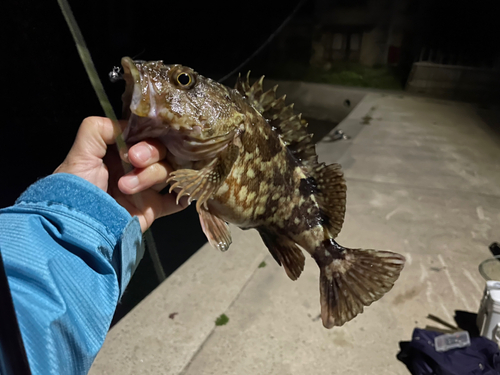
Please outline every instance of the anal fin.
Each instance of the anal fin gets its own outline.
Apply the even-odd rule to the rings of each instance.
[[[319,250],[317,254],[313,255],[320,268],[320,287],[321,315],[323,324],[327,329],[336,326],[341,326],[363,312],[364,306],[368,306],[379,299],[392,288],[404,266],[405,258],[398,254],[387,251],[348,249],[335,244],[332,248],[327,248],[325,254],[330,253],[330,256],[319,254],[325,250]]]
[[[208,210],[201,208],[198,212],[202,229],[207,238],[209,242],[213,247],[222,251],[227,251],[232,241],[231,235],[228,224],[225,221],[214,215]]]
[[[259,232],[266,246],[279,265],[282,265],[286,273],[291,280],[296,280],[300,275],[304,268],[305,258],[301,249],[292,241],[286,237],[274,234],[264,229],[258,229]]]

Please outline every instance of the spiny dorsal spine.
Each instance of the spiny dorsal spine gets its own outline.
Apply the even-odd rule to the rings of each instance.
[[[242,79],[240,74],[234,88],[248,99],[251,104],[260,112],[274,130],[277,131],[285,144],[295,157],[303,166],[313,166],[317,164],[317,156],[315,150],[315,146],[312,140],[312,134],[307,133],[307,122],[302,119],[300,114],[294,114],[293,108],[293,104],[286,106],[285,101],[286,95],[276,99],[276,93],[277,85],[265,92],[263,90],[263,76],[251,86],[249,80],[250,72],[248,72],[246,79]]]

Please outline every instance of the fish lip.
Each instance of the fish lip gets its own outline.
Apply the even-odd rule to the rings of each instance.
[[[136,64],[130,57],[123,57],[121,60],[121,64],[123,68],[123,77],[126,83],[125,90],[122,96],[122,104],[123,102],[122,113],[123,119],[127,120],[127,125],[123,132],[123,139],[128,143],[133,143],[139,141],[137,137],[140,132],[140,117],[133,113],[137,106],[137,102],[140,98],[141,82],[143,77]]]
[[[123,77],[126,83],[125,91],[122,96],[123,107],[122,110],[123,118],[128,119],[133,111],[137,109],[139,102],[141,98],[141,83],[143,79],[143,74],[139,69],[134,61],[129,57],[122,57],[121,63],[124,72]],[[142,62],[138,60],[137,64],[141,64]]]
[[[149,113],[141,113],[142,109],[139,108],[140,103],[143,95],[142,91],[143,85],[147,82],[148,78],[143,71],[143,65],[147,61],[139,60],[135,61],[128,57],[123,57],[121,61],[124,73],[123,77],[126,83],[125,91],[122,96],[123,107],[122,112],[123,118],[127,120],[127,125],[123,133],[123,138],[128,144],[133,144],[148,138],[156,138],[164,136],[169,132],[170,128],[169,124],[157,116],[155,112],[153,116]]]

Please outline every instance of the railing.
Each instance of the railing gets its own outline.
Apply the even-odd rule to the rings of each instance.
[[[470,101],[480,101],[498,99],[500,92],[498,85],[500,81],[500,70],[492,68],[483,68],[424,61],[413,63],[413,65],[406,86],[407,91],[413,93],[420,93],[450,99]],[[445,57],[436,55],[436,58],[445,62]]]

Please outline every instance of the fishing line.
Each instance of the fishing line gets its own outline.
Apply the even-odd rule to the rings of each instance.
[[[289,15],[281,24],[266,40],[258,49],[253,52],[250,56],[234,69],[229,73],[225,75],[225,76],[218,80],[219,83],[222,83],[232,76],[238,72],[251,60],[265,48],[282,30],[295,15],[297,12],[307,0],[301,0],[294,9]]]
[[[106,117],[112,120],[114,128],[115,140],[121,155],[128,150],[122,135],[122,132],[115,114],[97,72],[89,51],[87,47],[83,36],[74,16],[70,6],[67,0],[58,0],[58,3],[72,35],[80,57],[93,88],[98,98]],[[144,234],[145,243],[152,260],[158,280],[161,282],[167,278],[161,264],[159,256],[151,230],[149,228]],[[122,160],[122,165],[125,173],[129,172],[133,168]],[[133,199],[141,199],[139,194],[134,194]]]

